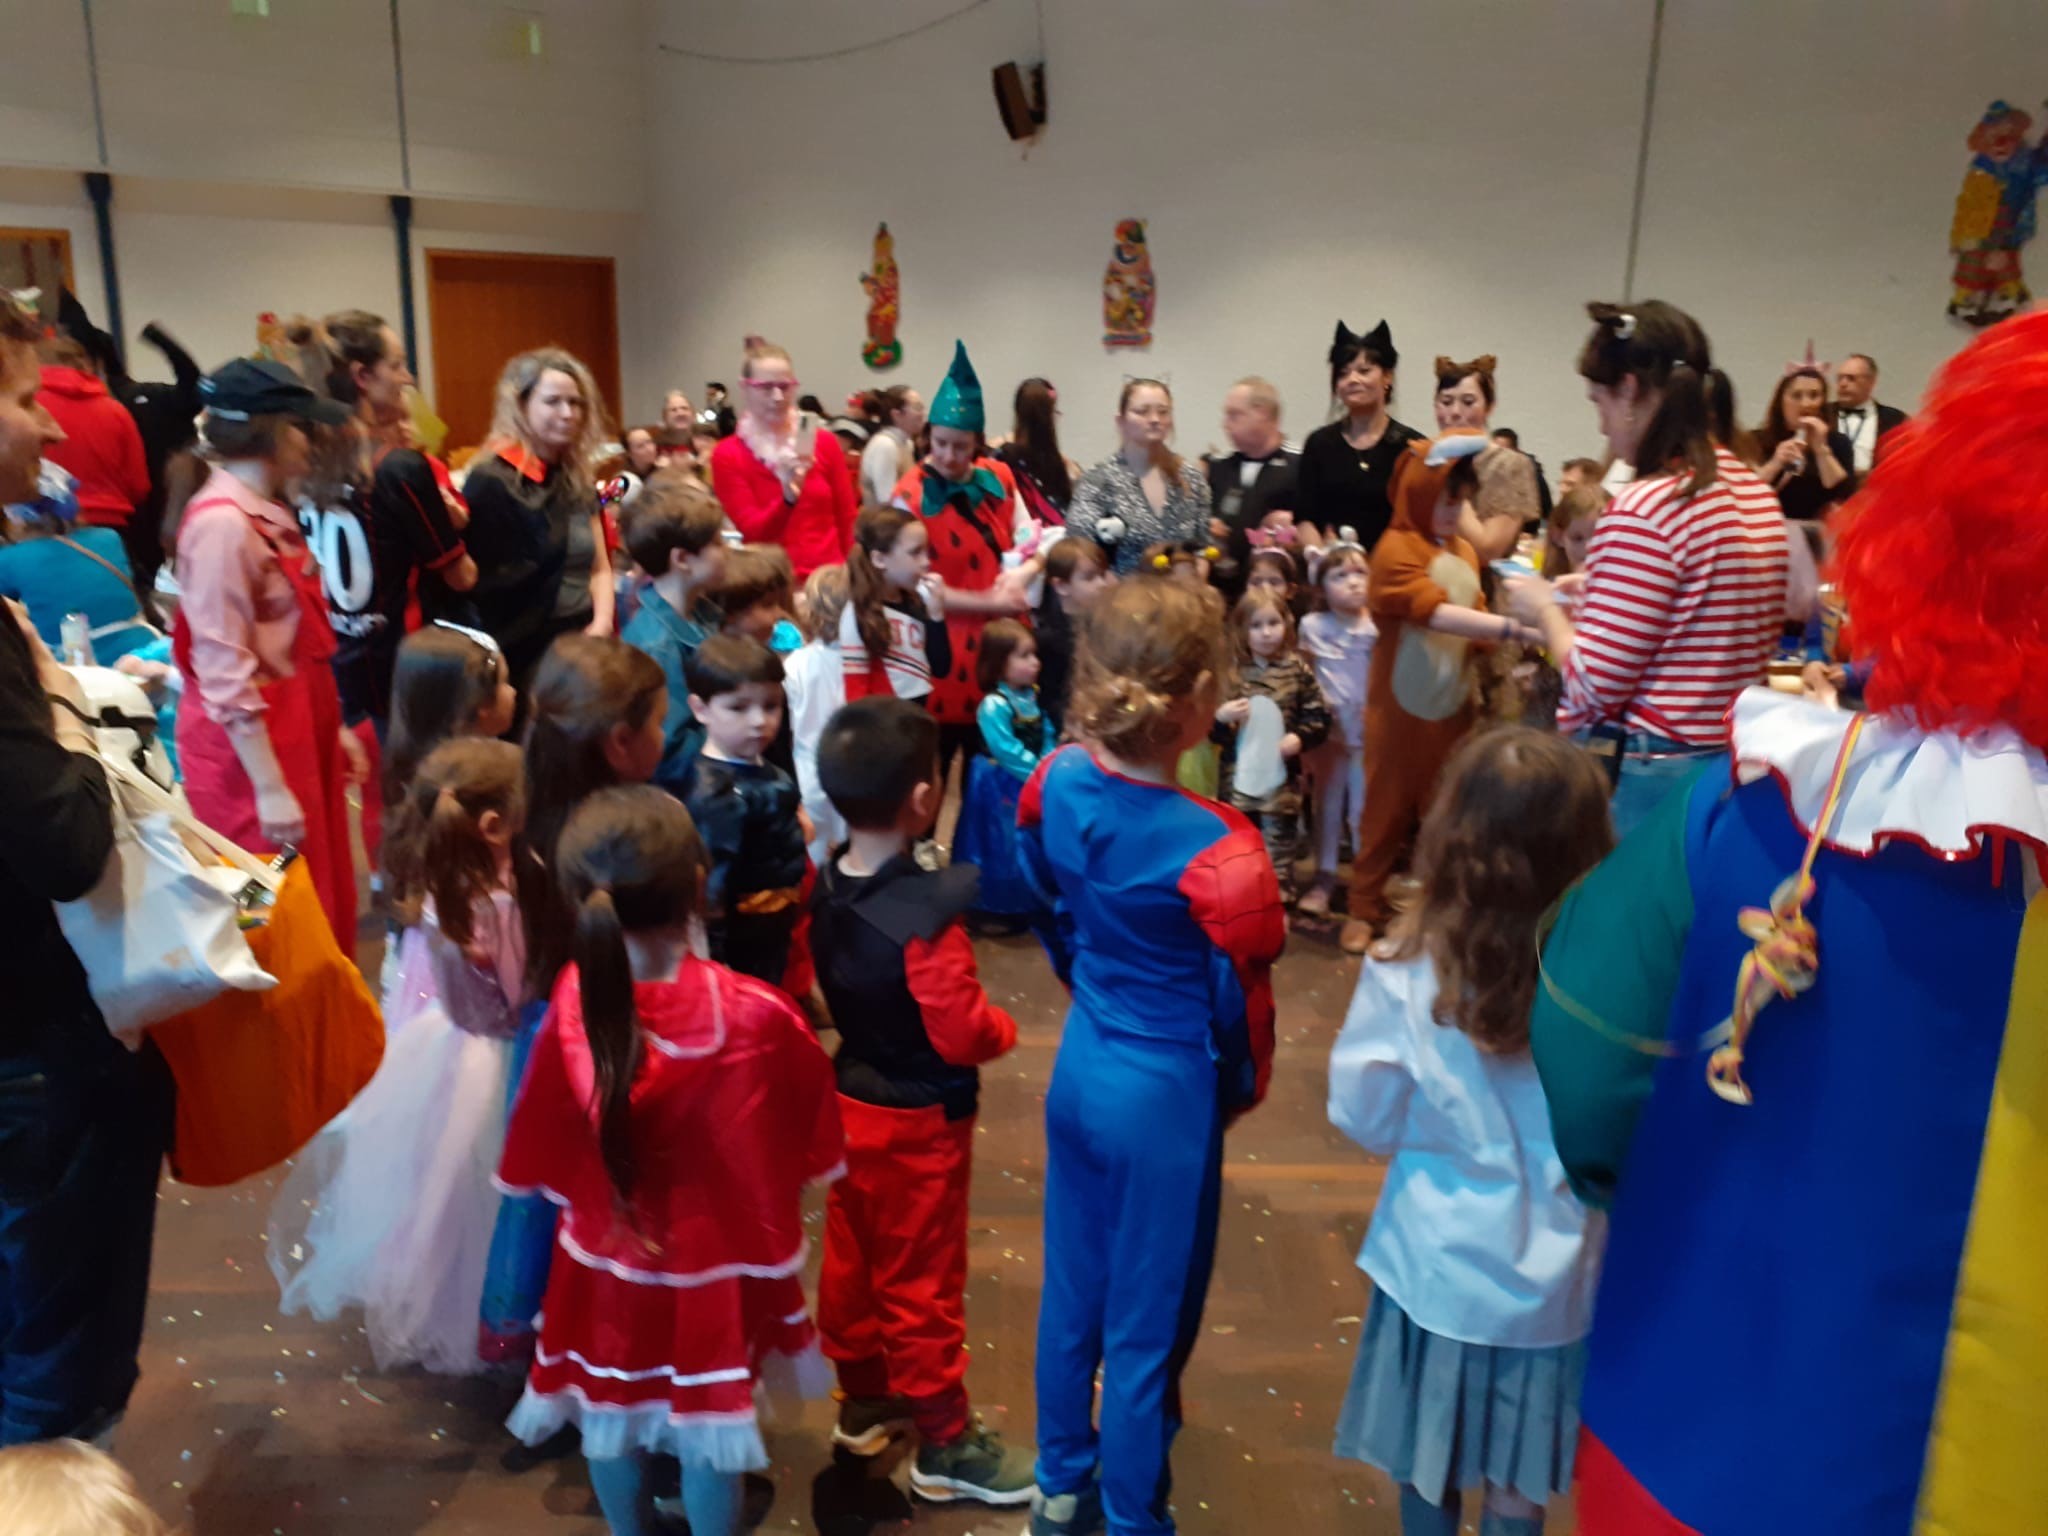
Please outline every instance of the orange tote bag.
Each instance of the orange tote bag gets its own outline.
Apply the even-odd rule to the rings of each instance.
[[[303,860],[288,867],[266,924],[245,935],[259,965],[278,979],[276,988],[261,992],[231,992],[149,1030],[168,1063],[177,1087],[176,1126],[170,1160],[173,1176],[188,1184],[211,1187],[231,1184],[275,1166],[294,1154],[345,1107],[375,1073],[384,1049],[384,1031],[377,1003],[361,975],[338,947]]]

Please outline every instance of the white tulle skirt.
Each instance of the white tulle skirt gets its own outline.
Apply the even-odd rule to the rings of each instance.
[[[388,995],[417,1001],[415,1009],[395,1009],[381,1067],[357,1099],[302,1152],[278,1193],[269,1224],[269,1262],[282,1287],[282,1311],[331,1320],[350,1308],[360,1308],[378,1369],[416,1364],[439,1374],[472,1374],[488,1368],[478,1355],[478,1310],[499,1200],[491,1181],[503,1146],[510,1040],[457,1028],[430,989],[408,988],[402,983]]]

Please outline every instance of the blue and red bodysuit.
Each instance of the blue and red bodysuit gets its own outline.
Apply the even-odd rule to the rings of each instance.
[[[1196,1337],[1213,1258],[1219,1208],[1222,1130],[1265,1095],[1275,1036],[1270,969],[1285,944],[1285,920],[1273,868],[1257,830],[1231,808],[1108,772],[1083,747],[1069,746],[1045,759],[1020,799],[1018,852],[1027,874],[1058,914],[1048,947],[1073,997],[1048,1096],[1044,1288],[1038,1336],[1038,1487],[1047,1497],[1088,1492],[1098,1473],[1111,1536],[1170,1532],[1168,1451],[1180,1421],[1178,1379]],[[1096,1367],[1104,1367],[1100,1432],[1091,1415]]]

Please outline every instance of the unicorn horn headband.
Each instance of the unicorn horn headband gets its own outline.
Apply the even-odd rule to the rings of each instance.
[[[1784,369],[1784,376],[1788,377],[1802,373],[1815,373],[1824,378],[1832,377],[1833,366],[1831,362],[1819,361],[1815,360],[1813,340],[1809,338],[1806,344],[1804,360],[1788,362]]]

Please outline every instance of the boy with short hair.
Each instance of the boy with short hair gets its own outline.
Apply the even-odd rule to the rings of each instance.
[[[680,796],[698,827],[710,863],[704,908],[712,956],[734,969],[780,987],[802,1002],[814,986],[803,929],[808,861],[797,786],[790,775],[764,757],[783,724],[782,662],[755,640],[716,633],[704,640],[686,662],[689,707],[703,728],[704,740]]]
[[[725,633],[754,639],[779,654],[789,654],[801,646],[804,638],[791,619],[794,602],[793,568],[785,551],[774,545],[747,545],[728,551],[713,596],[723,616],[721,627]]]
[[[663,753],[652,781],[680,797],[685,792],[704,733],[690,707],[686,667],[689,658],[721,619],[706,597],[719,578],[725,557],[722,508],[701,483],[677,471],[657,471],[621,518],[621,538],[636,564],[653,581],[620,637],[659,663],[669,682]]]
[[[977,1067],[1012,1048],[1017,1025],[984,994],[962,916],[973,906],[979,874],[967,864],[927,873],[912,858],[913,843],[928,833],[940,805],[937,722],[916,702],[878,694],[846,705],[828,723],[818,745],[819,780],[848,827],[846,849],[820,876],[812,910],[812,940],[819,981],[842,1037],[835,1067],[846,1139],[847,1174],[830,1190],[817,1320],[825,1353],[836,1362],[842,1402],[834,1443],[858,1454],[877,1455],[907,1422],[922,1438],[911,1473],[912,1491],[929,1500],[971,1499],[999,1505],[1028,1504],[1035,1490],[1031,1453],[1009,1447],[971,1412],[964,1379],[968,1193],[979,1084]]]

